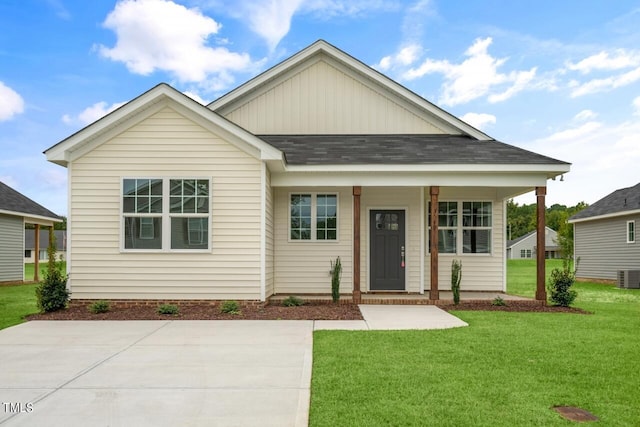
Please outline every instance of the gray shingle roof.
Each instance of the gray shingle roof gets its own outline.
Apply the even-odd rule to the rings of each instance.
[[[32,200],[13,189],[0,181],[0,210],[14,212],[28,216],[39,216],[54,219],[59,219],[59,216]]]
[[[292,165],[332,165],[355,164],[533,164],[558,165],[567,163],[494,140],[477,140],[467,136],[402,134],[403,135],[257,135],[263,140],[284,152],[288,163]]]
[[[612,193],[599,200],[585,209],[572,216],[570,220],[582,219],[599,216],[618,213],[626,211],[631,211],[640,210],[640,183],[635,186],[616,190]]]

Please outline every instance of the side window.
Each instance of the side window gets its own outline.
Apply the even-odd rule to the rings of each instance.
[[[633,221],[627,221],[627,243],[635,243],[635,221],[631,220]]]
[[[290,240],[295,241],[332,241],[337,240],[338,232],[337,226],[338,218],[338,198],[336,194],[290,194],[290,212],[289,235]]]
[[[162,179],[124,179],[122,201],[124,221],[124,249],[162,249],[162,218],[163,208]]]

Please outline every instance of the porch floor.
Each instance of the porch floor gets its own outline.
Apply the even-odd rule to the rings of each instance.
[[[361,296],[361,304],[390,304],[413,305],[429,305],[448,304],[453,302],[453,296],[451,291],[439,291],[440,300],[433,300],[429,298],[429,293],[421,294],[393,293],[363,293]],[[497,291],[460,291],[460,298],[462,302],[488,302],[493,300],[498,296],[507,301],[518,301],[536,303],[541,303],[533,299],[512,295]],[[327,302],[331,301],[331,295],[309,295],[299,294],[298,297],[308,302]],[[279,303],[285,299],[290,295],[282,294],[270,296],[269,301]],[[340,300],[341,303],[348,303],[352,302],[352,295],[341,295]]]

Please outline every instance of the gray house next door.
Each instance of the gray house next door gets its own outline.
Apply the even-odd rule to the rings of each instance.
[[[405,290],[405,212],[401,210],[371,210],[370,215],[370,290],[374,291],[381,290]]]

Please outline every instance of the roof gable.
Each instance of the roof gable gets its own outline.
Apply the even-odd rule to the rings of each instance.
[[[577,222],[585,220],[597,219],[605,217],[633,214],[640,212],[640,182],[634,186],[617,190],[594,203],[588,207],[572,216],[569,220],[571,222]]]
[[[329,133],[339,134],[352,133],[398,133],[467,135],[479,140],[490,140],[490,137],[424,99],[408,89],[323,40],[320,40],[213,102],[208,107],[253,132],[262,134]],[[279,122],[267,119],[260,123],[260,115],[264,112],[271,112],[278,117]],[[305,121],[309,122],[302,132]]]
[[[53,146],[45,151],[48,160],[63,166],[78,158],[127,129],[168,106],[193,120],[205,128],[211,130],[239,148],[256,157],[263,160],[283,160],[281,152],[240,127],[176,90],[167,84],[161,83],[138,97]]]
[[[11,214],[11,215],[24,216],[46,219],[52,221],[59,222],[60,218],[54,213],[5,184],[0,181],[0,213]]]

